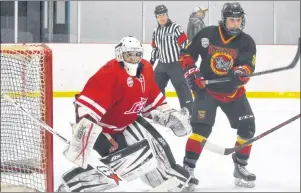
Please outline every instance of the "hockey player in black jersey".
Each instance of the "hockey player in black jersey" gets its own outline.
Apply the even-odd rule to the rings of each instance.
[[[187,139],[184,161],[184,166],[192,175],[203,148],[201,145],[203,140],[209,137],[215,122],[216,113],[217,107],[220,107],[227,117],[232,128],[236,129],[237,133],[237,140],[235,145],[238,145],[253,137],[255,133],[255,119],[250,105],[246,97],[244,85],[250,80],[242,75],[253,73],[255,69],[256,51],[256,46],[254,41],[251,36],[243,32],[245,25],[245,15],[244,11],[239,3],[225,3],[222,10],[222,18],[218,26],[210,26],[205,28],[198,33],[187,47],[181,51],[180,61],[182,67],[185,72],[185,76],[190,88],[194,92],[195,98],[192,113],[191,122],[193,129],[193,134]],[[251,150],[252,145],[248,146],[233,154],[235,184],[239,186],[250,187],[255,187],[256,176],[246,169]],[[210,80],[229,76],[232,81],[206,85],[203,80]],[[194,65],[200,54],[202,61],[199,69]]]

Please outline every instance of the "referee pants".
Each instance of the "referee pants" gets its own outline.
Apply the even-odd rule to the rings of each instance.
[[[179,62],[166,63],[162,63],[159,61],[155,69],[155,78],[156,82],[164,96],[165,96],[165,89],[167,85],[169,80],[171,80],[171,82],[174,87],[178,97],[179,102],[181,107],[186,107],[189,111],[191,115],[192,109],[192,104],[193,100],[192,98],[192,94],[188,86],[185,78],[184,77],[184,72],[182,68],[181,67]]]

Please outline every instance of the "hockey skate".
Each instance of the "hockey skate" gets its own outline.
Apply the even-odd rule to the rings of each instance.
[[[240,187],[251,188],[255,187],[255,183],[256,177],[253,173],[249,172],[246,168],[247,162],[247,160],[242,160],[236,157],[234,153],[232,156],[235,168],[234,169],[234,176],[235,180],[234,182],[236,186]]]
[[[182,192],[193,192],[195,190],[195,186],[200,182],[195,178],[194,173],[194,168],[189,167],[188,165],[184,164],[184,169],[188,171],[191,176],[190,182],[187,185],[187,187],[184,187],[182,190]]]

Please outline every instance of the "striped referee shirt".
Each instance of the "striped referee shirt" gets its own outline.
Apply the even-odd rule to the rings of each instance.
[[[154,30],[152,38],[152,46],[151,61],[155,62],[158,58],[161,63],[171,63],[179,60],[179,56],[180,50],[186,47],[189,41],[181,26],[169,20],[167,24],[164,26],[160,26],[160,25]]]

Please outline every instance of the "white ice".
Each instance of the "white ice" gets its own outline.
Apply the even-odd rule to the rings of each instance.
[[[222,191],[235,191],[239,192],[244,191],[256,191],[296,192],[300,192],[300,119],[288,125],[259,140],[254,143],[248,167],[249,170],[257,175],[256,187],[252,189],[248,189],[238,188],[233,185],[233,164],[230,156],[224,156],[215,154],[206,150],[204,150],[197,164],[195,173],[200,182],[197,188],[197,192]],[[261,133],[296,115],[300,113],[300,99],[250,99],[251,104],[256,118],[256,135]],[[54,128],[61,133],[69,140],[71,137],[71,130],[69,122],[74,122],[75,118],[74,113],[73,98],[54,98]],[[231,129],[226,117],[220,109],[217,111],[216,123],[210,136],[210,140],[225,147],[232,147],[236,139],[236,134],[235,130]],[[61,182],[61,175],[73,166],[70,162],[66,161],[61,154],[63,143],[54,138],[54,170],[55,190]],[[159,130],[165,136],[173,152],[177,162],[181,165],[183,159],[187,137],[179,138],[174,136],[172,132],[165,128],[160,127]],[[145,185],[139,179],[129,183],[130,191],[140,191],[147,190],[149,187]],[[168,101],[173,107],[179,108],[179,104],[177,98],[169,98]]]

